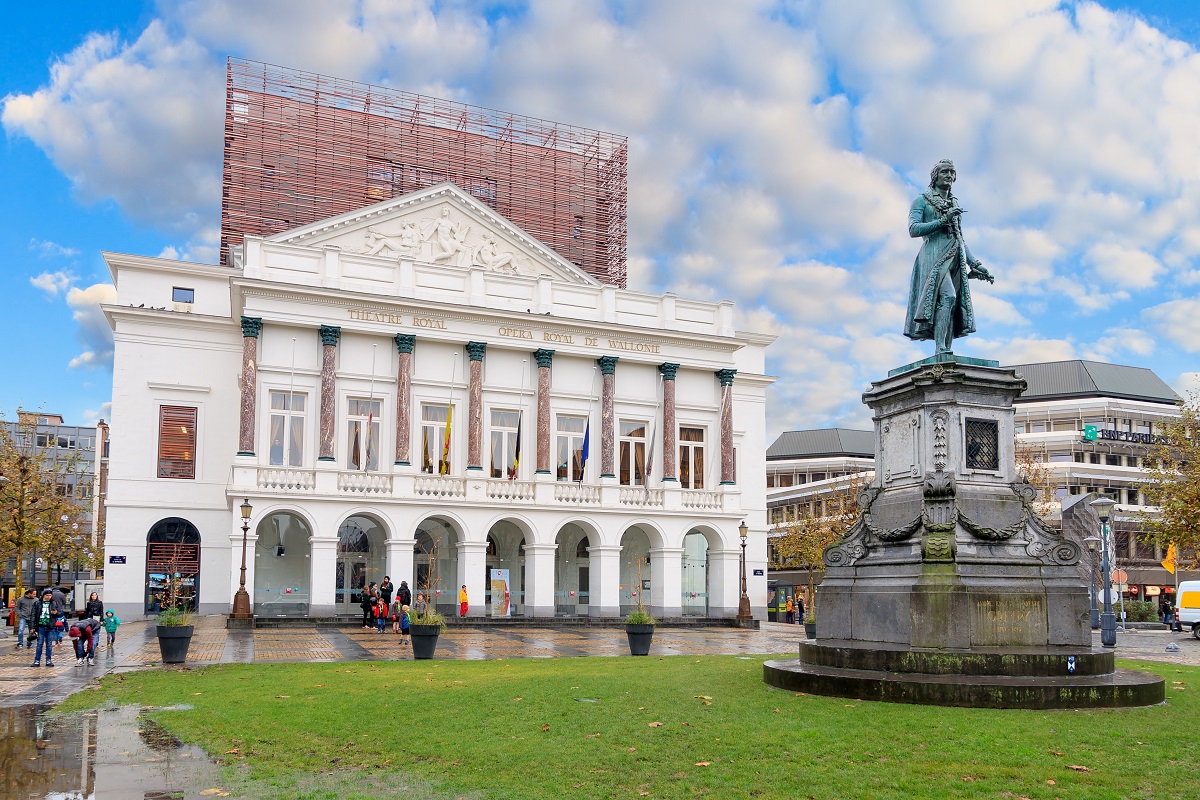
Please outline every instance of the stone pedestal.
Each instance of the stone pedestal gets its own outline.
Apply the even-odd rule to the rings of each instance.
[[[1015,473],[1013,401],[1026,387],[1020,376],[991,362],[944,355],[891,371],[887,379],[875,382],[862,399],[874,411],[877,474],[859,498],[860,516],[844,539],[825,550],[826,576],[816,591],[817,640],[802,645],[797,661],[768,663],[763,674],[772,685],[811,692],[898,701],[1006,707],[1058,707],[1139,705],[1164,699],[1160,677],[1116,671],[1091,651],[1089,590],[1076,572],[1082,549],[1042,521],[1031,506],[1035,490]],[[1108,665],[1084,678],[1073,674],[1086,663]]]

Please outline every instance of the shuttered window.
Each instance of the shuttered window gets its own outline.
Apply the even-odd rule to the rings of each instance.
[[[195,479],[195,461],[197,408],[191,407],[160,406],[158,454],[158,478]]]

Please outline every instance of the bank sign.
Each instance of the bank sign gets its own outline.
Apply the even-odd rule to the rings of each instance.
[[[1083,431],[1083,440],[1090,442],[1099,440],[1107,440],[1128,442],[1144,444],[1161,444],[1166,442],[1165,436],[1108,429],[1099,429],[1094,425],[1085,425]]]

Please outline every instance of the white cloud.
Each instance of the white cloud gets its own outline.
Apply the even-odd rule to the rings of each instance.
[[[1112,242],[1095,244],[1085,254],[1085,261],[1091,265],[1097,275],[1108,283],[1135,289],[1142,289],[1154,286],[1158,275],[1165,270],[1163,266],[1156,258],[1141,250]]]
[[[112,416],[112,401],[107,401],[100,404],[99,408],[95,409],[85,409],[82,413],[84,420],[89,423],[93,424],[99,421],[107,420],[111,420]]]
[[[1191,353],[1200,352],[1200,299],[1190,298],[1169,301],[1146,309],[1142,315],[1158,333],[1162,337],[1173,342],[1184,351]]]
[[[71,258],[80,254],[77,249],[61,245],[52,241],[40,240],[36,238],[31,238],[29,244],[29,249],[38,253],[39,257],[46,258],[54,258],[58,257]]]
[[[51,298],[65,292],[74,283],[75,275],[57,270],[56,272],[44,272],[30,278],[30,284],[44,292]]]
[[[1123,327],[1125,328],[1110,328],[1092,344],[1080,346],[1082,357],[1086,359],[1117,363],[1123,358],[1132,359],[1134,363],[1144,364],[1147,358],[1155,352],[1156,340],[1142,329]]]
[[[73,318],[79,329],[79,335],[84,347],[83,351],[69,362],[71,369],[103,367],[111,369],[114,349],[112,332],[99,305],[113,303],[116,299],[116,288],[110,284],[95,284],[84,289],[71,288],[67,294],[66,301],[73,311]]]
[[[1200,372],[1191,371],[1180,373],[1177,377],[1171,384],[1172,388],[1181,396],[1185,398],[1194,397],[1200,397]]]

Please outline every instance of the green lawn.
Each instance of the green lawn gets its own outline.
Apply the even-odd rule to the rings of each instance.
[[[193,710],[146,713],[184,740],[198,743],[253,785],[280,787],[276,796],[375,798],[402,780],[442,797],[528,798],[683,797],[846,798],[1199,798],[1200,669],[1159,664],[1124,664],[1166,676],[1168,704],[1133,710],[1032,712],[921,707],[799,695],[770,688],[761,681],[763,658],[722,656],[256,665],[226,665],[186,671],[157,670],[106,677],[100,687],[73,696],[61,708],[67,710],[127,703],[158,707],[189,703]]]

